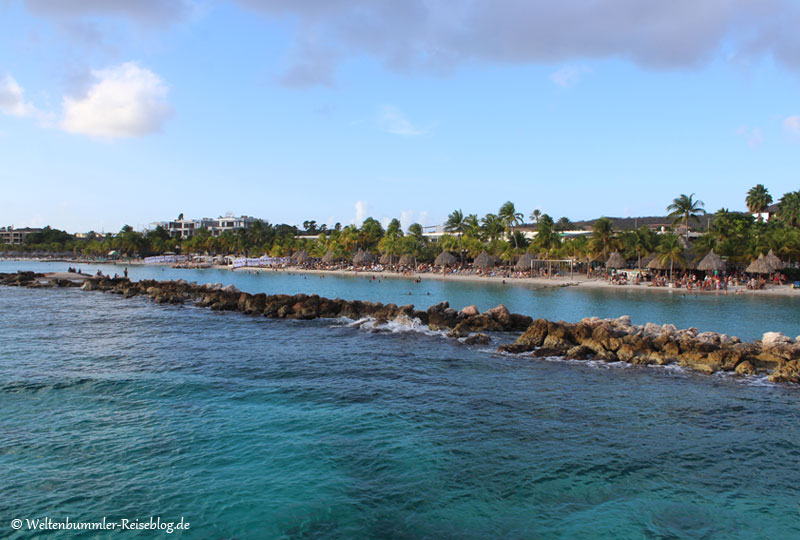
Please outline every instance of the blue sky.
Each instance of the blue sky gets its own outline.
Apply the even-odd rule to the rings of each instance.
[[[368,216],[437,225],[455,208],[483,215],[511,199],[526,216],[536,208],[557,218],[657,215],[680,193],[696,193],[708,210],[743,209],[746,190],[760,182],[776,197],[800,187],[800,34],[800,6],[791,0],[729,1],[647,3],[630,0],[577,0],[568,7],[543,0],[475,0],[453,10],[445,1],[296,0],[0,0],[0,225],[39,226],[47,224],[72,231],[117,231],[126,223],[137,227],[178,216],[213,217],[229,212],[261,217],[275,223],[350,223]]]

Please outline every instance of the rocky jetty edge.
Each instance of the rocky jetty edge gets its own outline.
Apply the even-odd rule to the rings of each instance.
[[[180,304],[189,303],[219,311],[234,311],[250,315],[289,319],[346,318],[357,320],[368,318],[379,323],[394,321],[402,323],[418,322],[432,330],[446,331],[450,337],[461,338],[467,344],[489,344],[492,338],[486,332],[522,332],[513,343],[501,345],[497,350],[502,353],[526,354],[532,357],[563,357],[569,359],[627,363],[639,365],[662,365],[675,364],[705,373],[728,372],[740,375],[767,375],[771,382],[800,383],[800,336],[794,339],[777,332],[765,333],[762,340],[745,343],[736,337],[710,332],[700,333],[696,328],[678,329],[673,325],[634,325],[628,316],[613,319],[587,318],[575,323],[549,320],[511,313],[503,304],[480,313],[474,305],[457,311],[444,301],[423,311],[415,310],[413,305],[398,305],[354,300],[331,299],[307,294],[283,295],[252,294],[241,292],[231,285],[189,283],[185,281],[130,280],[126,278],[84,277],[77,279],[52,278],[44,274],[20,271],[12,274],[0,274],[0,285],[34,288],[55,287],[79,287],[83,290],[119,294],[126,298],[143,295],[161,304]]]

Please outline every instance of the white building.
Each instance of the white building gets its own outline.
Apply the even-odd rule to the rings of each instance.
[[[225,231],[240,229],[246,229],[258,219],[247,216],[226,216],[213,219],[212,218],[192,219],[182,219],[170,221],[155,222],[150,224],[149,229],[152,230],[159,226],[164,228],[169,232],[170,237],[183,239],[192,237],[199,229],[203,228],[207,229],[212,237],[218,237]]]

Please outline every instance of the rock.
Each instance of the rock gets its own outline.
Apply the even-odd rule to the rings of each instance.
[[[620,326],[631,326],[631,317],[628,315],[625,315],[621,316],[616,319],[616,323]]]
[[[511,314],[505,305],[501,304],[497,306],[486,311],[485,314],[489,315],[504,327],[510,329],[512,326],[512,321]]]
[[[536,358],[551,357],[559,357],[564,355],[565,351],[558,349],[542,347],[532,351],[529,355]]]
[[[790,344],[794,342],[790,337],[786,336],[780,332],[768,332],[763,334],[762,339],[762,345],[764,349],[774,346],[778,344]]]
[[[570,359],[581,360],[585,360],[589,358],[593,355],[593,351],[587,347],[578,345],[571,348],[566,352],[565,357]]]
[[[522,335],[518,337],[514,344],[504,345],[498,349],[502,352],[506,352],[517,353],[531,351],[538,347],[541,347],[548,334],[548,321],[545,319],[535,319]]]
[[[97,290],[96,282],[94,280],[88,279],[84,281],[84,282],[81,286],[81,290],[86,291],[92,291]]]
[[[470,345],[485,345],[490,344],[491,340],[490,336],[484,333],[475,333],[467,337],[464,341],[465,344]]]
[[[476,305],[470,305],[463,308],[462,307],[461,313],[465,315],[471,316],[478,315],[479,311]]]
[[[800,383],[800,360],[793,360],[791,361],[783,361],[773,370],[768,379],[772,382],[783,382]]]
[[[735,373],[739,375],[755,375],[756,371],[754,367],[750,361],[746,360],[736,365],[735,369]]]

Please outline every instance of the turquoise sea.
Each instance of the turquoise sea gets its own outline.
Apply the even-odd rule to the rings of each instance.
[[[190,529],[169,535],[184,538],[459,538],[626,539],[683,538],[800,539],[800,387],[767,383],[763,379],[700,375],[679,370],[545,360],[494,354],[494,346],[515,336],[497,336],[493,347],[468,347],[435,333],[394,325],[366,331],[343,320],[291,321],[273,320],[68,289],[35,290],[0,287],[0,538],[35,538],[39,534],[11,528],[11,519],[50,518],[57,521],[146,520],[189,521]],[[770,329],[800,335],[800,303],[797,299],[649,294],[631,290],[615,294],[573,288],[545,290],[436,281],[413,284],[406,280],[277,275],[129,267],[131,277],[231,283],[248,292],[304,292],[426,306],[447,299],[455,308],[474,303],[483,309],[501,303],[529,315],[575,320],[585,316],[631,315],[635,322],[669,322],[753,338]],[[48,538],[154,538],[152,530],[105,533],[49,533]],[[66,269],[66,264],[0,262],[0,271]]]

